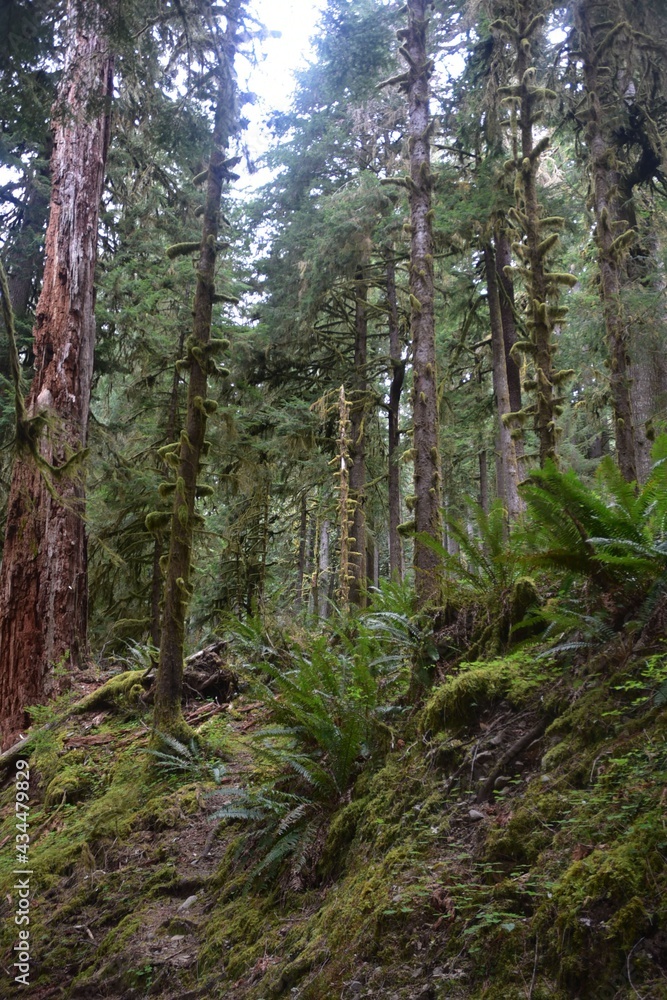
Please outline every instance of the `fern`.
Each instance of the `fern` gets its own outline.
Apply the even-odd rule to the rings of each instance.
[[[169,748],[170,752],[166,749],[147,748],[146,753],[155,758],[156,766],[169,774],[182,774],[189,777],[194,781],[213,781],[219,785],[225,772],[224,767],[218,763],[213,764],[202,757],[198,744],[194,738],[186,744],[169,734],[155,730],[154,735],[162,748]]]
[[[294,642],[287,648],[272,644],[272,656],[248,665],[254,674],[253,693],[264,701],[272,721],[247,741],[255,762],[256,781],[224,791],[226,802],[213,816],[222,821],[247,823],[250,831],[245,843],[246,884],[280,878],[293,889],[313,880],[319,851],[332,812],[344,801],[353,782],[386,736],[388,718],[397,711],[391,699],[408,685],[410,664],[417,656],[432,655],[429,630],[412,615],[412,600],[403,587],[377,593],[367,614],[348,618],[340,615],[326,625],[323,633],[311,638],[307,649],[301,649]],[[240,641],[247,652],[249,637],[246,631]]]
[[[596,486],[592,488],[585,486],[573,471],[562,473],[550,462],[543,469],[533,472],[522,490],[540,539],[538,551],[528,558],[532,564],[562,571],[571,576],[586,578],[593,587],[592,594],[605,594],[605,605],[613,609],[612,620],[616,629],[622,626],[631,614],[638,614],[640,620],[645,622],[665,590],[667,582],[667,439],[660,438],[654,451],[655,464],[648,482],[640,489],[626,482],[611,460],[604,460],[599,467]]]

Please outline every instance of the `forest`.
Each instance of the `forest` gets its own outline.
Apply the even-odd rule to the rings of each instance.
[[[667,13],[663,0],[322,0],[305,62],[263,21],[258,0],[0,0],[0,997],[190,1000],[358,1000],[661,1000],[667,991]],[[260,111],[249,83],[266,72],[269,45],[294,67],[290,102]],[[275,4],[287,24],[300,5]]]

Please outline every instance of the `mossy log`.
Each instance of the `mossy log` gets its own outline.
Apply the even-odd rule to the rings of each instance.
[[[150,676],[153,666],[146,670],[133,670],[115,674],[99,687],[42,726],[31,731],[0,755],[0,774],[22,756],[31,753],[37,737],[61,726],[71,717],[102,709],[115,710],[129,704],[149,704],[153,697],[153,680]],[[224,666],[221,654],[225,646],[224,642],[218,641],[191,655],[185,660],[184,681],[184,700],[196,698],[228,701],[238,690],[238,678],[236,674]]]

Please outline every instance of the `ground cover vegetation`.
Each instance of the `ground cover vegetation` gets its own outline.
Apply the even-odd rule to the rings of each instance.
[[[24,989],[13,981],[16,760],[30,765],[31,993],[41,998],[412,998],[645,999],[667,997],[667,400],[665,268],[666,13],[657,1],[542,0],[326,0],[307,67],[298,73],[292,108],[269,116],[271,181],[241,198],[239,174],[252,168],[238,67],[261,56],[265,32],[249,0],[79,4],[40,0],[0,11],[0,240],[0,410],[3,553],[0,571],[0,948],[4,996]]]

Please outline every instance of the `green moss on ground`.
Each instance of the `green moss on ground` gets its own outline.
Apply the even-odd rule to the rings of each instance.
[[[324,1000],[341,996],[483,1000],[532,996],[533,1000],[661,998],[667,973],[667,836],[665,813],[667,712],[631,685],[640,665],[608,653],[568,671],[555,668],[526,648],[510,657],[465,664],[433,691],[418,719],[406,719],[390,753],[366,768],[323,834],[315,879],[304,892],[286,884],[246,887],[244,872],[247,827],[233,822],[211,834],[209,786],[191,774],[164,776],[145,752],[148,737],[139,719],[111,717],[94,730],[105,739],[70,748],[85,732],[86,716],[40,737],[32,752],[31,806],[34,907],[33,937],[38,985],[62,988],[62,996],[173,997],[267,1000],[272,997]],[[205,746],[225,759],[226,781],[245,781],[251,769],[243,731],[248,713],[207,722]],[[14,836],[13,787],[9,782],[0,796],[0,839]],[[13,856],[1,852],[0,877],[6,919],[10,914]],[[6,966],[15,938],[10,919],[0,924],[0,950]],[[499,762],[505,762],[488,802],[475,799]],[[539,735],[512,758],[507,751],[533,729]]]

